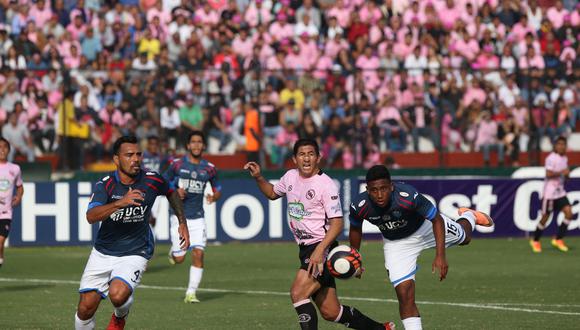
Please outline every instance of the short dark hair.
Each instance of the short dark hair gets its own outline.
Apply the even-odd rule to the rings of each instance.
[[[190,141],[193,136],[200,136],[202,139],[202,141],[205,145],[206,143],[206,141],[205,136],[203,132],[199,130],[194,130],[189,133],[187,138],[186,145],[189,144]]]
[[[8,150],[12,149],[11,148],[10,142],[5,138],[0,136],[0,142],[5,142],[7,145],[8,146]]]
[[[553,143],[555,144],[559,142],[560,141],[564,141],[562,142],[567,143],[567,141],[566,137],[562,136],[558,136],[554,141]]]
[[[317,155],[320,153],[318,144],[316,140],[312,139],[305,138],[301,138],[294,144],[293,151],[293,155],[296,156],[298,152],[298,149],[303,146],[313,146]]]
[[[159,136],[155,135],[149,135],[147,138],[147,140],[148,142],[152,140],[160,141],[159,140]]]
[[[389,171],[387,167],[383,165],[375,165],[368,170],[366,176],[366,182],[368,183],[372,181],[383,179],[385,179],[389,181],[391,181],[391,176]]]
[[[122,144],[128,143],[131,144],[138,144],[138,140],[136,136],[132,135],[128,135],[130,136],[122,136],[118,138],[115,142],[113,146],[113,153],[114,155],[118,155]]]

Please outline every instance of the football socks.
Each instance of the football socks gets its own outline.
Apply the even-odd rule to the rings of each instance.
[[[192,266],[190,268],[190,272],[188,288],[186,293],[195,293],[201,281],[203,273],[203,268],[200,268]]]
[[[356,329],[383,329],[385,328],[383,324],[375,321],[360,312],[360,311],[353,307],[342,305],[341,308],[341,314],[337,322],[342,324],[349,328]]]
[[[125,318],[129,312],[129,310],[133,303],[134,299],[132,294],[123,305],[119,307],[114,308],[114,313],[116,317],[121,318]]]
[[[95,328],[95,321],[94,317],[91,318],[87,320],[81,320],[78,316],[76,312],[75,313],[75,329],[78,330],[91,330]]]
[[[315,307],[309,299],[306,299],[293,304],[298,315],[299,324],[302,330],[318,329],[317,324],[318,324],[317,319],[317,312]]]
[[[545,229],[545,226],[539,223],[538,224],[536,230],[534,233],[534,237],[533,240],[535,241],[539,241],[540,238],[544,229]]]
[[[566,219],[565,218],[559,227],[558,232],[556,238],[558,240],[562,239],[565,235],[567,231],[568,225],[570,224],[570,220]]]
[[[421,318],[419,317],[408,317],[410,318],[403,319],[402,321],[405,330],[422,330]]]

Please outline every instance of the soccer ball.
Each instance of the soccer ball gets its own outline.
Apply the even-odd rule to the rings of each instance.
[[[359,274],[362,266],[362,257],[356,249],[346,245],[340,245],[331,250],[327,258],[327,266],[332,276],[341,279],[349,279]]]

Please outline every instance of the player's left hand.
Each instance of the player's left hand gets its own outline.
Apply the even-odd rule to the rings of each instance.
[[[19,196],[14,196],[11,203],[12,207],[15,207],[20,204],[22,198]]]
[[[180,239],[180,248],[186,252],[190,245],[190,242],[189,231],[186,223],[181,223],[178,228],[178,232]]]
[[[442,256],[436,255],[435,259],[433,262],[432,266],[432,270],[433,274],[437,268],[439,270],[439,274],[440,280],[441,281],[445,279],[448,271],[448,264],[446,260],[445,256]]]
[[[323,258],[324,250],[319,248],[321,246],[320,245],[315,248],[315,249],[310,256],[310,259],[307,271],[311,276],[315,278],[322,274],[323,270],[323,262],[324,262]]]
[[[206,200],[208,204],[211,204],[216,201],[216,199],[214,195],[208,194],[206,196]]]

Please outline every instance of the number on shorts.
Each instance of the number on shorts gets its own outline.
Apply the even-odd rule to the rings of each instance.
[[[447,229],[447,233],[454,236],[458,236],[459,235],[459,231],[457,227],[456,227],[454,223],[447,222],[446,224]]]
[[[131,282],[137,283],[138,280],[141,273],[141,272],[142,271],[138,270],[134,272],[135,278],[130,280],[133,281]]]

